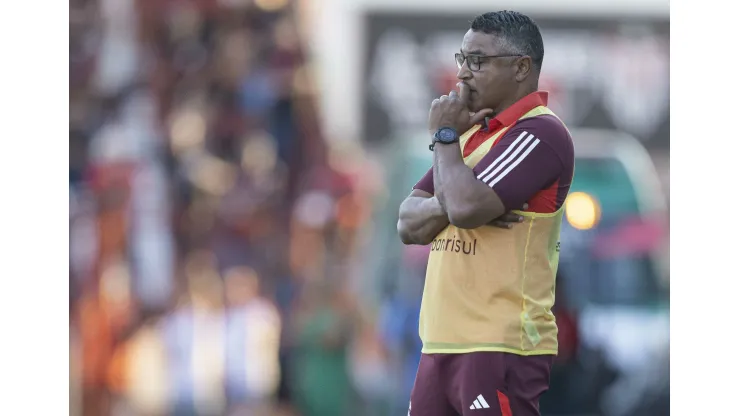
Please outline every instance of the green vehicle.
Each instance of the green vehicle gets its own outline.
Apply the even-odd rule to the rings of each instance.
[[[576,154],[575,175],[566,205],[565,219],[561,235],[561,265],[568,274],[583,275],[584,281],[580,281],[571,301],[581,308],[591,304],[606,305],[666,307],[668,279],[666,241],[668,221],[668,210],[655,167],[648,153],[638,140],[627,134],[611,130],[589,129],[576,129],[572,131]],[[589,273],[583,274],[583,262],[590,261]]]
[[[667,252],[668,208],[655,166],[645,148],[636,138],[618,131],[597,129],[572,129],[576,155],[575,175],[568,200],[561,235],[561,254],[558,275],[558,311],[573,322],[575,335],[569,339],[577,344],[572,364],[578,361],[581,376],[579,380],[570,380],[570,384],[581,387],[573,396],[582,400],[580,411],[594,412],[609,416],[649,414],[664,414],[655,410],[668,405],[669,310]],[[607,369],[615,374],[612,380],[599,378]],[[585,398],[584,391],[592,392],[590,403]],[[584,354],[590,354],[589,360],[582,359]]]

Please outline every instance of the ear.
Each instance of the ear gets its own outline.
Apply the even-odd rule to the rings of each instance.
[[[515,66],[515,77],[517,82],[522,82],[527,79],[530,74],[533,70],[532,58],[528,56],[519,57],[514,64]]]

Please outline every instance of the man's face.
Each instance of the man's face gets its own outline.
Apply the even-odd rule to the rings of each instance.
[[[471,111],[477,111],[486,108],[490,108],[498,112],[501,106],[507,98],[515,94],[517,87],[515,57],[483,58],[483,56],[490,56],[513,55],[513,51],[503,49],[496,35],[476,32],[471,29],[464,36],[461,49],[461,53],[466,59],[456,76],[471,88],[469,107]],[[479,59],[480,65],[479,70],[474,61]],[[470,63],[472,70],[470,69],[468,56],[473,56]]]

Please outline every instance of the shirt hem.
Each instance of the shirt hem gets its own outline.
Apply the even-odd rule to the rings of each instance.
[[[500,352],[509,353],[522,356],[553,355],[558,355],[557,350],[548,349],[536,350],[523,350],[514,348],[499,346],[467,346],[463,345],[457,346],[450,345],[445,347],[423,347],[420,353],[427,354],[462,354],[476,352]]]

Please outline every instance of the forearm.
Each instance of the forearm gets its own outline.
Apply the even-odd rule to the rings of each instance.
[[[445,211],[449,213],[449,208],[455,208],[460,205],[461,199],[467,197],[465,190],[470,188],[471,184],[465,182],[476,181],[470,168],[466,166],[460,152],[457,143],[452,145],[436,145],[434,151],[434,162],[433,166],[434,172],[434,183],[435,195],[439,200]]]
[[[409,197],[402,203],[399,212],[399,217],[397,228],[400,238],[404,244],[428,245],[449,223],[448,216],[435,196],[430,198],[418,197]]]
[[[463,159],[458,146],[452,145],[437,145],[434,152],[434,179],[435,193],[448,216],[449,222],[461,228],[477,228],[504,214],[505,208],[493,191],[485,184],[477,179],[471,168],[466,165]]]

